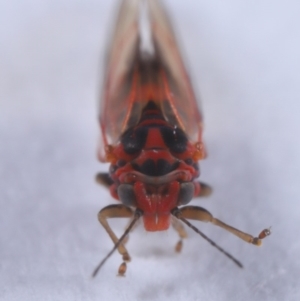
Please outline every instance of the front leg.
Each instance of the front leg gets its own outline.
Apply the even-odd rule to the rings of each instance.
[[[221,221],[213,217],[212,214],[203,208],[195,206],[186,206],[182,208],[174,208],[171,213],[176,217],[183,222],[206,240],[215,247],[226,256],[232,260],[240,267],[243,265],[230,254],[219,246],[188,221],[188,219],[200,221],[205,222],[210,222],[217,226],[218,226],[230,232],[241,239],[247,242],[255,245],[260,246],[262,242],[262,239],[271,234],[270,229],[265,229],[257,236],[259,237],[254,237],[247,233],[241,231],[233,227],[228,225]]]
[[[135,209],[135,211],[121,204],[119,205],[111,205],[104,208],[98,213],[98,218],[101,224],[105,229],[115,244],[111,251],[106,255],[102,261],[98,264],[93,273],[92,276],[95,277],[103,265],[109,257],[113,254],[115,250],[118,250],[121,255],[123,255],[123,261],[119,268],[118,273],[120,276],[124,276],[127,267],[125,261],[129,261],[130,257],[126,249],[123,244],[125,239],[143,214],[143,211],[139,209]],[[122,236],[118,240],[107,221],[107,219],[113,217],[131,217],[131,221]]]
[[[218,219],[213,217],[212,214],[205,209],[201,207],[193,206],[186,206],[182,208],[174,210],[173,214],[179,219],[185,222],[185,219],[189,219],[196,220],[204,222],[210,222],[217,226],[218,226],[224,229],[238,237],[246,242],[259,246],[261,245],[262,241],[261,234],[257,237],[253,237],[253,236],[247,233],[241,231],[227,224],[226,224]],[[266,235],[264,236],[266,236],[270,234],[270,233]]]
[[[115,234],[112,230],[107,220],[107,219],[112,218],[133,218],[134,214],[133,210],[130,208],[122,204],[119,204],[115,205],[110,205],[102,209],[98,214],[98,219],[100,223],[104,228],[114,243],[115,244],[117,244],[118,240],[119,240]],[[122,243],[118,246],[118,250],[120,254],[121,254],[124,261],[130,261],[130,257],[123,243]]]

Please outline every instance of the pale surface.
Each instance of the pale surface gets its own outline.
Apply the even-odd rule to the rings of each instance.
[[[105,35],[114,7],[110,1],[14,0],[0,3],[0,209],[0,300],[44,300],[213,300],[300,300],[300,188],[300,145],[299,141],[300,115],[300,34],[299,1],[215,1],[169,0],[167,4],[172,4],[171,12],[185,49],[197,88],[201,93],[206,122],[205,137],[209,153],[208,159],[202,163],[202,179],[215,187],[215,193],[207,200],[196,201],[222,219],[255,235],[265,227],[272,226],[273,234],[258,248],[247,244],[220,229],[210,225],[197,224],[204,232],[243,262],[245,269],[240,269],[190,230],[181,255],[174,254],[173,250],[177,237],[173,231],[151,234],[139,229],[132,235],[128,246],[133,258],[125,278],[115,277],[121,259],[116,253],[107,263],[96,279],[91,280],[90,275],[94,267],[113,245],[95,218],[98,210],[112,201],[106,191],[94,183],[93,176],[99,170],[107,170],[108,166],[97,163],[95,154],[98,132],[96,117],[96,103]],[[124,223],[114,224],[120,234]]]

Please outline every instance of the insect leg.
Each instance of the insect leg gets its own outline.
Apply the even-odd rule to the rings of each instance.
[[[98,214],[98,219],[101,224],[104,228],[114,243],[115,245],[118,241],[118,239],[112,230],[108,223],[107,219],[110,218],[132,218],[134,215],[132,209],[121,204],[116,204],[118,205],[110,205],[102,209]],[[121,254],[124,261],[130,261],[130,257],[123,243],[122,243],[118,246],[118,250],[120,254]]]
[[[114,208],[113,209],[117,208],[124,211],[125,211],[126,214],[126,208],[130,210],[133,217],[129,225],[126,229],[121,237],[115,241],[114,240],[115,244],[111,251],[106,255],[96,267],[93,272],[92,277],[95,277],[101,268],[107,260],[115,251],[121,247],[123,247],[126,252],[128,256],[127,255],[126,259],[130,259],[128,254],[124,246],[123,245],[123,240],[124,240],[135,225],[135,224],[140,218],[143,214],[143,211],[137,208],[134,212],[129,208],[123,205],[112,205],[104,208],[104,209],[100,211],[98,216],[100,215],[103,210],[107,209],[108,213],[112,213],[115,210],[110,210],[113,206]],[[126,263],[127,262],[123,261],[120,266],[118,270],[118,275],[120,276],[124,276],[127,268]],[[110,235],[112,237],[116,237],[115,236],[108,224],[107,224],[105,228]],[[124,214],[122,215],[116,215],[119,217],[128,217],[126,216],[128,215]],[[114,216],[115,218],[115,214],[112,214],[112,216],[109,214],[109,218],[110,217]],[[105,222],[107,217],[105,217],[104,220]],[[99,217],[99,219],[102,225],[102,223],[100,219]],[[124,261],[124,257],[123,255],[123,259]]]
[[[136,227],[140,224],[138,220],[130,230],[130,232],[131,232],[136,229]],[[129,234],[128,237],[127,235],[125,239],[124,237],[123,243],[124,245],[127,244],[127,243],[129,239]],[[124,228],[127,229],[132,222],[134,218],[131,218],[128,223],[126,227]]]
[[[196,182],[200,187],[200,192],[196,195],[194,196],[197,197],[206,197],[212,194],[213,190],[212,189],[208,184],[201,182]]]
[[[241,231],[213,217],[212,214],[203,208],[195,206],[186,206],[182,208],[175,210],[173,214],[178,218],[182,220],[183,222],[185,219],[189,219],[196,220],[206,222],[210,222],[217,226],[218,226],[230,232],[241,239],[247,242],[255,245],[260,246],[262,242],[260,237],[254,237],[251,235]]]
[[[104,187],[108,188],[114,183],[112,179],[110,177],[108,173],[97,173],[95,177],[96,182],[100,185],[104,186]]]
[[[183,244],[183,239],[187,237],[187,234],[182,223],[176,218],[173,216],[172,215],[171,222],[173,227],[176,231],[178,234],[180,238],[175,247],[175,251],[179,253],[180,252],[181,252]]]
[[[243,267],[241,263],[229,253],[222,248],[204,234],[187,220],[188,219],[196,220],[206,222],[210,222],[230,232],[245,241],[253,244],[258,246],[261,245],[261,240],[267,236],[271,233],[269,229],[266,229],[261,232],[258,237],[254,237],[251,235],[243,232],[230,226],[215,218],[206,210],[204,208],[193,206],[187,206],[180,209],[174,208],[171,212],[172,214],[183,222],[197,233],[207,241],[213,246],[230,259],[241,268]]]

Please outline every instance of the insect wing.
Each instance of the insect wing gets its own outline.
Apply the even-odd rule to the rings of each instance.
[[[182,128],[193,142],[202,142],[202,117],[197,105],[195,98],[174,34],[167,16],[158,0],[123,0],[120,10],[110,48],[107,62],[106,75],[100,108],[100,122],[103,146],[99,148],[98,156],[101,162],[107,160],[105,153],[108,145],[115,145],[124,131],[139,122],[143,109],[149,100],[153,100],[161,110],[166,120],[172,125]],[[146,12],[147,23],[150,34],[150,47],[143,49],[146,39],[141,28],[141,12]]]
[[[116,143],[118,139],[123,131],[124,123],[128,109],[128,101],[126,101],[130,87],[127,80],[129,71],[139,47],[139,36],[138,21],[140,0],[124,0],[121,4],[116,24],[110,45],[107,53],[106,64],[106,70],[100,104],[100,120],[101,134],[98,155],[99,160],[105,162],[105,149],[107,145]]]
[[[171,124],[177,125],[183,129],[191,140],[197,142],[201,142],[202,138],[202,116],[196,101],[193,89],[184,65],[172,27],[168,17],[159,0],[148,0],[152,37],[156,54],[158,55],[165,69],[165,75],[163,79],[162,78],[167,101],[162,102],[162,110],[166,119],[170,121]]]

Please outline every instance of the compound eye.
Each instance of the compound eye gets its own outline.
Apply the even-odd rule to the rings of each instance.
[[[180,183],[180,190],[178,198],[178,205],[185,205],[191,201],[194,195],[194,191],[195,189],[194,184],[195,183],[191,182]]]
[[[119,198],[124,205],[129,206],[136,206],[136,199],[135,194],[133,189],[133,185],[127,184],[121,184],[117,189],[117,191]]]

